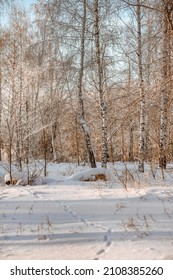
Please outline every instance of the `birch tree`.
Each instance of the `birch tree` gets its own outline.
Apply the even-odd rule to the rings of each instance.
[[[140,3],[141,5],[141,0],[137,0],[137,6],[136,10],[137,18],[137,48],[138,62],[139,80],[140,100],[140,122],[139,141],[139,161],[138,168],[139,172],[144,172],[144,167],[145,147],[145,101],[144,86],[143,73],[142,54],[142,43],[141,24],[141,8]]]
[[[169,91],[170,83],[169,78],[170,80],[169,71],[169,63],[170,59],[169,48],[170,43],[169,40],[170,39],[169,34],[169,29],[173,27],[172,15],[173,9],[173,5],[172,1],[168,0],[162,0],[162,4],[163,14],[162,19],[163,17],[162,23],[163,21],[163,31],[162,52],[162,69],[161,71],[162,75],[161,96],[161,108],[160,129],[160,155],[159,164],[161,168],[166,169],[167,159],[166,153],[168,125],[167,120],[168,103]]]
[[[84,100],[82,92],[83,82],[84,65],[85,53],[85,38],[86,28],[87,10],[87,6],[86,0],[83,0],[83,15],[82,28],[81,41],[80,60],[79,78],[78,83],[78,93],[79,113],[79,120],[84,133],[85,140],[90,163],[92,168],[94,168],[96,167],[96,163],[94,154],[93,149],[91,143],[89,127],[86,121],[84,111],[84,104],[83,100]]]
[[[99,6],[99,2],[100,1],[96,0],[94,2],[94,15],[95,33],[94,35],[95,39],[96,59],[97,68],[98,82],[97,90],[98,90],[100,102],[101,115],[102,119],[102,167],[106,168],[107,166],[108,151],[107,142],[107,108],[106,103],[104,99],[103,80],[103,65],[101,57],[101,53],[100,34],[100,25]]]

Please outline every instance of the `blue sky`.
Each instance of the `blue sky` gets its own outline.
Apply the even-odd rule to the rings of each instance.
[[[35,3],[38,1],[36,0],[17,0],[16,3],[18,2],[20,5],[20,3],[23,4],[25,9],[29,9],[30,5]],[[0,17],[0,24],[5,25],[8,23],[8,16],[5,11]]]
[[[31,4],[36,3],[37,0],[23,0],[23,1],[25,8],[29,8]]]

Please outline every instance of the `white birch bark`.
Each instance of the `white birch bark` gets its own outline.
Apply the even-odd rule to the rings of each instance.
[[[168,24],[169,26],[167,15],[167,4],[163,2],[163,29],[164,27],[163,33],[163,37],[162,52],[163,56],[162,67],[162,79],[161,100],[161,109],[160,130],[160,154],[159,165],[160,167],[165,169],[166,167],[167,161],[166,154],[167,134],[167,121],[168,91],[168,67],[169,63],[168,59],[169,55],[168,49],[169,45],[168,34]]]
[[[100,105],[102,121],[102,167],[106,168],[107,166],[108,151],[107,144],[107,108],[106,103],[104,99],[103,84],[103,67],[101,59],[101,54],[100,39],[99,20],[99,9],[98,0],[95,0],[94,3],[95,31],[95,38],[96,58],[97,65],[98,83],[98,89],[100,101]]]
[[[129,137],[129,161],[132,162],[134,161],[134,124],[131,118],[130,122],[130,126]]]
[[[138,168],[139,172],[144,172],[144,168],[145,148],[145,99],[144,86],[143,75],[142,56],[142,45],[141,22],[141,11],[140,0],[137,0],[137,27],[138,51],[138,63],[139,75],[139,79],[140,99],[140,122],[139,141],[139,159]]]
[[[78,99],[79,117],[79,121],[84,133],[85,140],[90,164],[92,168],[95,168],[96,167],[96,163],[94,154],[93,149],[91,144],[90,133],[89,127],[85,119],[84,110],[83,95],[82,90],[82,86],[84,70],[84,66],[85,48],[85,43],[86,23],[86,0],[83,0],[83,21],[82,25],[81,44],[80,63],[79,77],[78,84]]]

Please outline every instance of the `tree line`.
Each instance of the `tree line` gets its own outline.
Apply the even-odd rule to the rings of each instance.
[[[123,161],[138,161],[138,168],[140,172],[144,172],[144,162],[158,163],[161,168],[166,168],[167,163],[173,159],[173,106],[172,102],[173,74],[173,2],[168,0],[39,0],[33,5],[31,13],[27,12],[19,5],[12,1],[6,9],[9,19],[7,24],[1,24],[0,31],[0,160],[6,160],[11,163],[15,161],[21,171],[23,162],[28,163],[34,159],[44,159],[45,163],[49,161],[62,162],[71,161],[79,163],[88,163],[95,168],[97,160],[102,163],[102,167],[106,168],[108,162]]]

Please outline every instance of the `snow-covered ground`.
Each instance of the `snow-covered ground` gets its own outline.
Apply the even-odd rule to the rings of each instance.
[[[130,164],[116,163],[110,167],[106,175],[108,181],[87,181],[91,173],[86,166],[78,166],[74,164],[48,164],[48,177],[43,180],[44,184],[34,186],[6,186],[3,180],[6,171],[0,166],[1,183],[0,188],[0,259],[86,259],[90,260],[95,259],[173,259],[173,169],[170,165],[167,172],[163,174],[160,170],[154,167],[146,166],[148,171],[141,175],[137,171],[136,165]],[[80,181],[82,177],[86,181]]]

